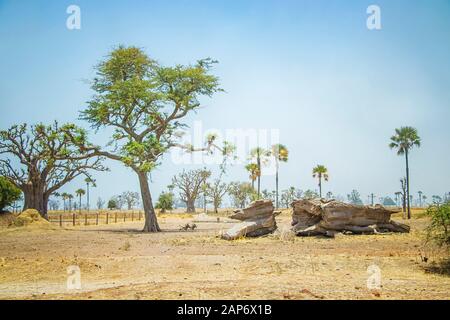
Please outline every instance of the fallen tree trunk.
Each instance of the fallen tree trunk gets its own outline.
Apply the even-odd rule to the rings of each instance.
[[[391,215],[399,211],[387,209],[380,205],[372,206],[353,205],[334,200],[314,199],[308,200],[304,200],[298,200],[293,202],[292,229],[296,235],[301,236],[326,235],[334,235],[335,232],[340,232],[345,231],[358,234],[370,234],[386,232],[409,232],[410,226],[391,220]]]
[[[253,202],[246,208],[234,211],[234,214],[230,218],[244,221],[237,224],[223,234],[221,235],[222,239],[231,240],[237,239],[241,237],[256,237],[265,235],[274,232],[277,228],[275,217],[280,212],[275,211],[271,200],[258,200]]]

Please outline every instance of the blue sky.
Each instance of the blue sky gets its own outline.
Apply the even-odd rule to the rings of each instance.
[[[310,170],[318,163],[327,165],[331,179],[323,188],[345,196],[353,189],[359,190],[364,201],[371,192],[379,196],[391,195],[399,189],[399,178],[404,175],[404,160],[388,148],[389,138],[397,126],[410,125],[418,129],[424,145],[411,153],[411,189],[414,195],[419,189],[429,196],[450,191],[450,150],[449,146],[450,128],[450,1],[251,1],[0,1],[0,128],[6,128],[15,123],[28,122],[73,121],[87,128],[77,117],[93,93],[86,82],[93,77],[93,66],[118,44],[139,46],[162,64],[188,64],[205,57],[212,57],[220,62],[214,70],[226,92],[204,100],[202,110],[187,119],[187,124],[202,120],[203,127],[223,130],[237,128],[280,129],[280,141],[290,149],[290,161],[281,167],[280,182],[282,189],[292,186],[305,190],[318,188]],[[108,161],[111,172],[96,175],[99,187],[92,191],[92,199],[109,197],[125,190],[139,190],[136,176],[120,164]],[[184,168],[166,157],[164,163],[152,175],[151,189],[155,197],[169,184],[172,176]],[[366,7],[376,3],[381,9],[382,30],[366,29]],[[67,30],[66,25],[66,8],[73,3],[81,8],[81,30]],[[227,180],[247,180],[247,174],[242,166],[235,166],[229,170]],[[263,176],[262,188],[274,189],[274,176]],[[81,181],[74,181],[63,189],[70,192],[80,187]],[[91,136],[94,142],[106,140],[106,131]]]

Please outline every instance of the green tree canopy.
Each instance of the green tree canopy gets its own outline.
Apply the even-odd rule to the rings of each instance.
[[[91,86],[95,93],[85,110],[81,111],[81,118],[89,122],[93,128],[112,127],[114,131],[109,144],[104,147],[89,148],[97,154],[119,161],[132,169],[138,175],[145,216],[144,232],[160,231],[152,202],[148,181],[148,173],[160,163],[161,156],[171,147],[183,147],[188,151],[194,151],[192,147],[180,145],[177,130],[184,128],[183,118],[200,107],[199,97],[204,96],[211,96],[220,90],[218,78],[210,73],[211,68],[215,62],[209,58],[197,61],[194,65],[166,67],[159,64],[144,53],[141,48],[119,46],[95,67],[96,75]],[[211,149],[213,141],[209,140],[206,149]]]

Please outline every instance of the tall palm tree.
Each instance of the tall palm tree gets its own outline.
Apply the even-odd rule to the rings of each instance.
[[[75,197],[71,194],[69,194],[68,193],[67,198],[69,201],[69,212],[73,211],[72,210],[72,199]]]
[[[257,190],[258,200],[260,197],[260,193],[261,187],[260,183],[261,177],[261,170],[262,164],[266,162],[268,156],[269,158],[270,154],[270,151],[268,151],[260,147],[257,147],[250,151],[251,157],[255,159],[259,173],[258,177],[257,178]]]
[[[85,180],[87,193],[87,211],[89,211],[90,205],[90,190],[89,188],[91,184],[93,186],[91,187],[96,187],[95,180],[89,177],[88,176]]]
[[[395,128],[395,134],[391,138],[391,142],[388,146],[392,149],[397,149],[397,155],[405,155],[406,167],[406,190],[407,194],[406,198],[407,202],[407,216],[409,220],[411,218],[410,201],[410,188],[409,165],[409,153],[411,149],[415,146],[420,147],[421,141],[416,128],[405,126],[407,127]]]
[[[79,211],[81,214],[81,199],[84,194],[85,196],[86,191],[85,193],[85,190],[80,188],[79,190],[78,188],[75,192],[75,193],[79,198]]]
[[[319,195],[321,199],[322,197],[322,178],[326,181],[328,181],[329,176],[328,175],[328,171],[326,167],[322,165],[316,165],[318,166],[314,167],[312,173],[314,178],[316,178],[317,176],[319,183],[318,182],[319,190]]]
[[[254,184],[256,179],[260,176],[261,172],[260,172],[257,164],[255,163],[249,163],[251,164],[247,164],[245,168],[249,173],[249,177],[251,180],[253,190],[254,188]]]
[[[63,200],[63,208],[65,212],[67,208],[66,207],[66,200],[70,199],[69,198],[69,194],[65,192],[61,194],[61,196]]]
[[[422,207],[422,198],[423,192],[422,191],[418,191],[419,199],[419,206]]]
[[[288,154],[289,154],[288,150],[285,145],[280,144],[276,144],[272,146],[271,155],[275,159],[276,169],[276,207],[278,210],[279,204],[279,163],[282,162],[287,162],[288,160]]]

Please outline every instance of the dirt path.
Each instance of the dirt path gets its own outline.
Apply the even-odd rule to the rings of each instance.
[[[180,224],[190,222],[190,219],[170,218],[161,219],[161,225],[165,232],[154,234],[140,234],[141,222],[51,230],[27,229],[0,229],[0,299],[14,299],[20,298],[33,299],[227,299],[401,299],[450,299],[450,277],[424,272],[419,252],[429,256],[429,262],[438,258],[438,253],[423,252],[420,234],[425,222],[422,218],[412,220],[412,232],[408,234],[395,234],[363,236],[339,236],[334,239],[288,237],[283,231],[289,226],[289,217],[283,214],[278,220],[281,232],[264,238],[239,240],[230,242],[216,238],[221,230],[230,227],[230,223],[196,223],[200,227],[193,232],[177,231]],[[82,290],[67,290],[67,267],[71,265],[78,265],[81,271]],[[368,266],[376,264],[381,270],[382,287],[380,291],[367,290]]]

